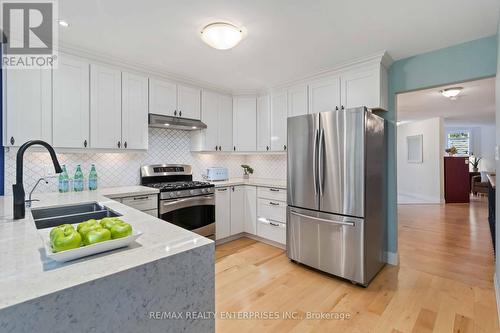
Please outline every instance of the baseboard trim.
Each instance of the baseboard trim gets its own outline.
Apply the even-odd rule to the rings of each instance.
[[[497,307],[497,313],[499,321],[500,323],[500,286],[497,273],[495,273],[494,276],[494,282],[495,292]]]
[[[249,233],[244,232],[238,234],[227,237],[222,239],[216,240],[216,245],[220,245],[240,238],[245,237],[264,243],[281,249],[286,250],[286,246],[280,243],[275,242]]]
[[[388,251],[384,253],[384,262],[391,265],[396,266],[399,264],[399,260],[398,253],[396,252],[388,252]]]

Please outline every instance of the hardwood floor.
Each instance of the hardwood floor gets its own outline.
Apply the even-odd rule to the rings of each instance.
[[[474,201],[469,205],[399,205],[399,245],[400,265],[385,267],[366,289],[353,285],[349,282],[322,274],[289,261],[283,250],[246,238],[221,245],[216,247],[216,310],[219,314],[216,323],[216,332],[363,332],[439,332],[499,332],[496,304],[493,283],[494,259],[487,221],[487,207],[484,199]],[[333,313],[349,315],[348,319],[315,318],[304,319],[308,312],[321,313]],[[260,319],[233,318],[237,315],[256,316],[261,315]],[[264,319],[265,314],[279,319]]]

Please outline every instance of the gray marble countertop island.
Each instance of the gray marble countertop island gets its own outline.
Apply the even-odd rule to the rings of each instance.
[[[12,220],[12,197],[0,197],[0,332],[37,331],[112,332],[116,331],[127,332],[209,332],[214,331],[214,320],[170,320],[151,317],[151,313],[186,312],[214,312],[214,245],[213,241],[110,199],[114,196],[153,193],[151,189],[139,186],[128,188],[106,189],[92,192],[36,194],[39,202],[34,203],[33,207],[43,207],[75,204],[96,201],[121,214],[121,218],[143,233],[134,244],[128,247],[79,259],[65,263],[58,263],[46,257],[44,247],[29,210],[23,220]]]

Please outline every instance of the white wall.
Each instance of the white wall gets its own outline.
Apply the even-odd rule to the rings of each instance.
[[[444,133],[443,122],[441,118],[434,118],[425,120],[399,124],[397,131],[397,171],[398,203],[439,203],[444,200],[443,177],[443,167]],[[409,163],[407,160],[407,136],[423,135],[423,163]]]
[[[495,145],[495,125],[471,126],[449,126],[445,124],[445,131],[444,139],[445,141],[445,146],[447,142],[447,135],[449,132],[460,131],[468,131],[470,134],[471,153],[478,157],[482,158],[479,164],[479,171],[483,171],[494,172],[496,168],[495,167],[494,153]],[[469,167],[472,171],[472,166]]]

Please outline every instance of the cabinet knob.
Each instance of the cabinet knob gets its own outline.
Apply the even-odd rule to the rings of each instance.
[[[342,104],[341,109],[342,110],[344,110],[344,106]]]
[[[233,151],[236,151],[236,147],[234,145],[233,147]]]
[[[266,146],[266,150],[269,151],[269,146]]]
[[[179,116],[182,116],[182,111],[179,111]]]
[[[221,146],[220,147],[219,145],[218,150],[221,151]]]
[[[215,146],[215,150],[217,151],[218,150],[218,146]]]
[[[118,148],[122,147],[121,146],[121,142],[119,140],[117,143]]]
[[[339,110],[338,106],[336,106],[335,109],[337,112]]]
[[[287,148],[286,144],[285,146],[284,144],[283,149],[286,150]]]
[[[83,143],[84,147],[86,148],[88,144],[87,140],[85,139]]]
[[[14,145],[15,141],[14,137],[11,137],[10,140],[11,145]]]
[[[127,141],[125,141],[124,144],[124,148],[127,148],[128,144],[127,146]]]
[[[177,110],[174,110],[174,116],[177,116]]]

